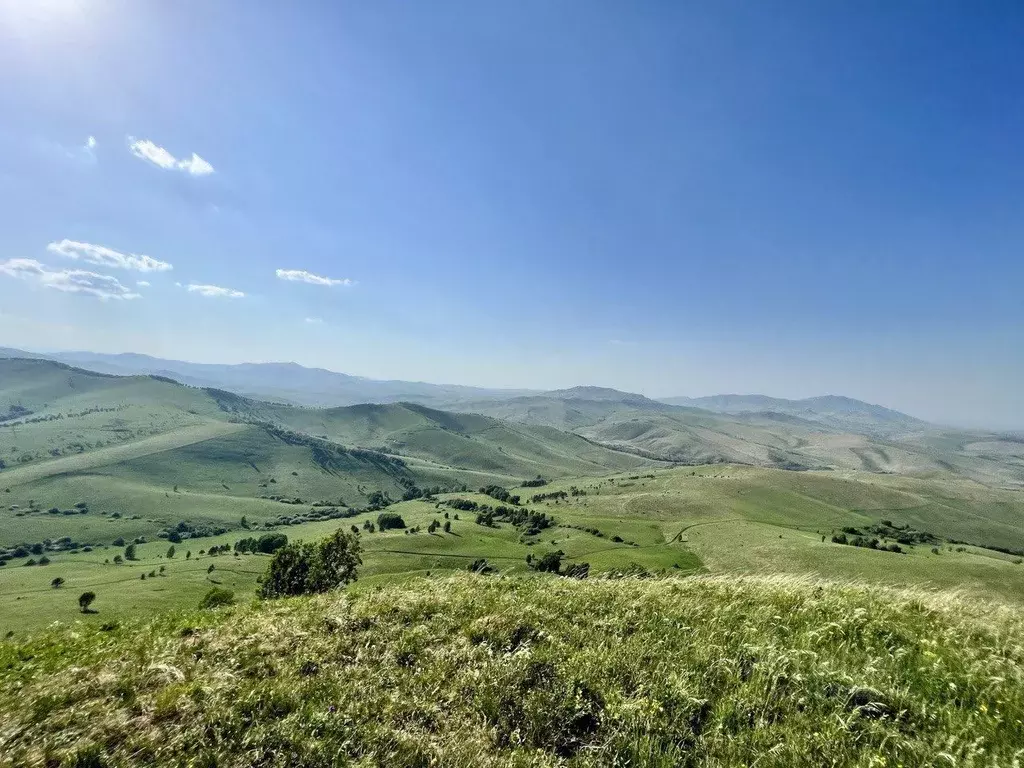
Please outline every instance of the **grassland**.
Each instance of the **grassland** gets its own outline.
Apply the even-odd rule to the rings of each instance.
[[[566,565],[588,562],[594,574],[617,572],[812,575],[897,586],[919,585],[1017,604],[1024,602],[1024,568],[1017,557],[979,546],[955,545],[950,540],[963,540],[970,509],[1000,538],[973,544],[1019,545],[1011,519],[997,516],[1014,514],[1012,494],[975,487],[970,499],[967,490],[886,475],[799,473],[739,466],[720,465],[554,482],[540,488],[512,489],[527,498],[534,493],[566,493],[566,497],[525,505],[553,516],[556,525],[530,537],[506,522],[492,527],[476,524],[474,514],[437,505],[454,498],[495,505],[495,500],[474,492],[440,494],[433,500],[400,501],[387,509],[401,515],[412,532],[367,532],[363,524],[376,521],[377,510],[342,519],[302,521],[274,527],[292,540],[321,538],[340,527],[360,530],[364,563],[362,577],[376,583],[465,568],[480,557],[502,573],[527,572],[526,556],[561,550]],[[177,543],[175,558],[166,559],[169,542],[158,538],[136,547],[138,561],[119,565],[109,561],[123,550],[110,544],[115,534],[127,538],[153,528],[162,517],[110,519],[89,514],[58,518],[81,526],[98,525],[93,551],[49,553],[50,565],[25,567],[21,558],[0,569],[0,632],[34,630],[52,621],[84,620],[96,624],[154,609],[194,606],[212,584],[221,582],[243,594],[255,594],[257,578],[266,567],[267,556],[198,554],[252,534],[236,524],[244,513],[254,530],[295,507],[265,500],[174,492],[156,498],[172,506],[163,515],[200,517],[200,504],[207,519],[235,521],[225,533]],[[939,545],[906,546],[901,554],[833,544],[830,535],[846,526],[868,527],[883,520],[902,526],[928,521],[928,531],[943,540]],[[81,616],[74,601],[85,588],[98,592],[97,614]],[[47,514],[17,519],[42,526],[54,524]],[[451,532],[425,532],[433,520],[450,523]],[[50,581],[60,575],[67,586],[51,590]],[[959,506],[949,502],[953,492],[959,492]],[[157,580],[139,578],[157,569]],[[120,504],[137,504],[126,496]]]
[[[720,576],[656,580],[578,580],[543,577],[463,576],[408,580],[382,588],[364,584],[344,593],[166,616],[146,623],[126,623],[46,633],[23,644],[0,645],[0,685],[18,694],[0,697],[0,753],[9,764],[89,766],[174,765],[604,766],[1013,765],[1024,747],[1023,628],[1015,611],[930,593],[782,578]]]
[[[266,557],[199,554],[268,529],[307,541],[353,525],[360,531],[364,555],[363,578],[382,584],[416,574],[461,570],[482,557],[503,574],[526,571],[526,557],[560,550],[566,565],[588,563],[595,575],[608,572],[808,574],[892,585],[925,585],[1018,603],[1024,599],[1024,568],[1002,550],[1024,551],[1022,492],[982,485],[954,472],[914,476],[847,470],[793,472],[729,464],[677,468],[609,449],[556,429],[401,404],[324,409],[298,408],[255,402],[229,393],[186,387],[151,377],[102,376],[42,361],[0,361],[0,410],[19,414],[0,423],[0,456],[10,457],[0,472],[0,574],[0,633],[34,631],[54,621],[104,622],[152,611],[193,607],[214,582],[252,595]],[[532,494],[564,492],[566,497],[525,504],[554,517],[556,525],[531,537],[510,524],[476,525],[472,512],[447,519],[452,532],[425,530],[432,521],[445,522],[443,503],[456,497],[496,505],[472,490],[488,484],[507,486],[527,500]],[[883,520],[931,533],[938,544],[906,546],[901,554],[834,544],[830,537],[843,528],[867,529]],[[378,510],[361,511],[378,490],[397,501],[412,486],[437,488],[433,500],[398,501],[390,506],[418,533],[367,531]],[[97,614],[78,615],[75,597],[87,588],[98,592]],[[192,530],[168,560],[168,531],[182,524]],[[138,561],[115,565],[114,558],[135,541]],[[540,474],[551,482],[541,488],[520,488],[519,483]],[[42,553],[11,552],[42,544]],[[59,576],[66,586],[53,590],[49,583]],[[25,566],[43,555],[49,564]]]

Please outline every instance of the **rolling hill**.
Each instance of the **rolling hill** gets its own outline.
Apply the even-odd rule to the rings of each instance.
[[[521,390],[497,390],[464,386],[388,380],[375,380],[317,368],[309,368],[293,363],[247,363],[232,365],[195,363],[157,358],[134,353],[108,354],[85,352],[58,352],[43,355],[10,348],[0,348],[0,358],[44,358],[99,372],[123,376],[134,375],[155,375],[169,377],[191,386],[218,388],[259,399],[270,400],[308,406],[341,406],[371,402],[384,403],[409,401],[432,405],[457,403],[466,400],[487,397],[502,398],[526,393]]]
[[[1024,488],[1024,441],[1012,434],[943,429],[893,411],[846,398],[825,397],[802,401],[778,401],[758,396],[707,400],[719,410],[671,404],[613,390],[582,387],[496,401],[480,400],[464,404],[465,409],[517,423],[550,426],[582,435],[593,442],[653,458],[688,464],[728,462],[793,469],[848,469],[916,475],[953,473],[993,487]]]

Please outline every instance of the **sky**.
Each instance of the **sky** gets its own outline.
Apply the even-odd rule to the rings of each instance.
[[[200,362],[291,361],[363,376],[504,387],[609,386],[654,396],[759,393],[788,397],[843,393],[946,424],[1024,429],[1024,4],[928,1],[632,2],[553,0],[434,2],[0,0],[0,345],[39,350],[129,351]]]

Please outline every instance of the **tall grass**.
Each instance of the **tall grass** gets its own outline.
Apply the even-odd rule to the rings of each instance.
[[[1016,765],[1024,748],[1024,626],[1011,611],[933,594],[785,578],[712,577],[654,581],[476,577],[464,575],[381,588],[164,617],[144,625],[56,631],[0,651],[0,762],[16,765],[322,766],[327,765],[448,766],[817,766]]]

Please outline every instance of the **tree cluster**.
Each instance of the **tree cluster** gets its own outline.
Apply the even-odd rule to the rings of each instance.
[[[357,579],[357,567],[361,565],[359,540],[355,535],[339,531],[326,539],[315,543],[298,542],[286,545],[274,554],[262,583],[260,595],[268,598],[327,592]]]

